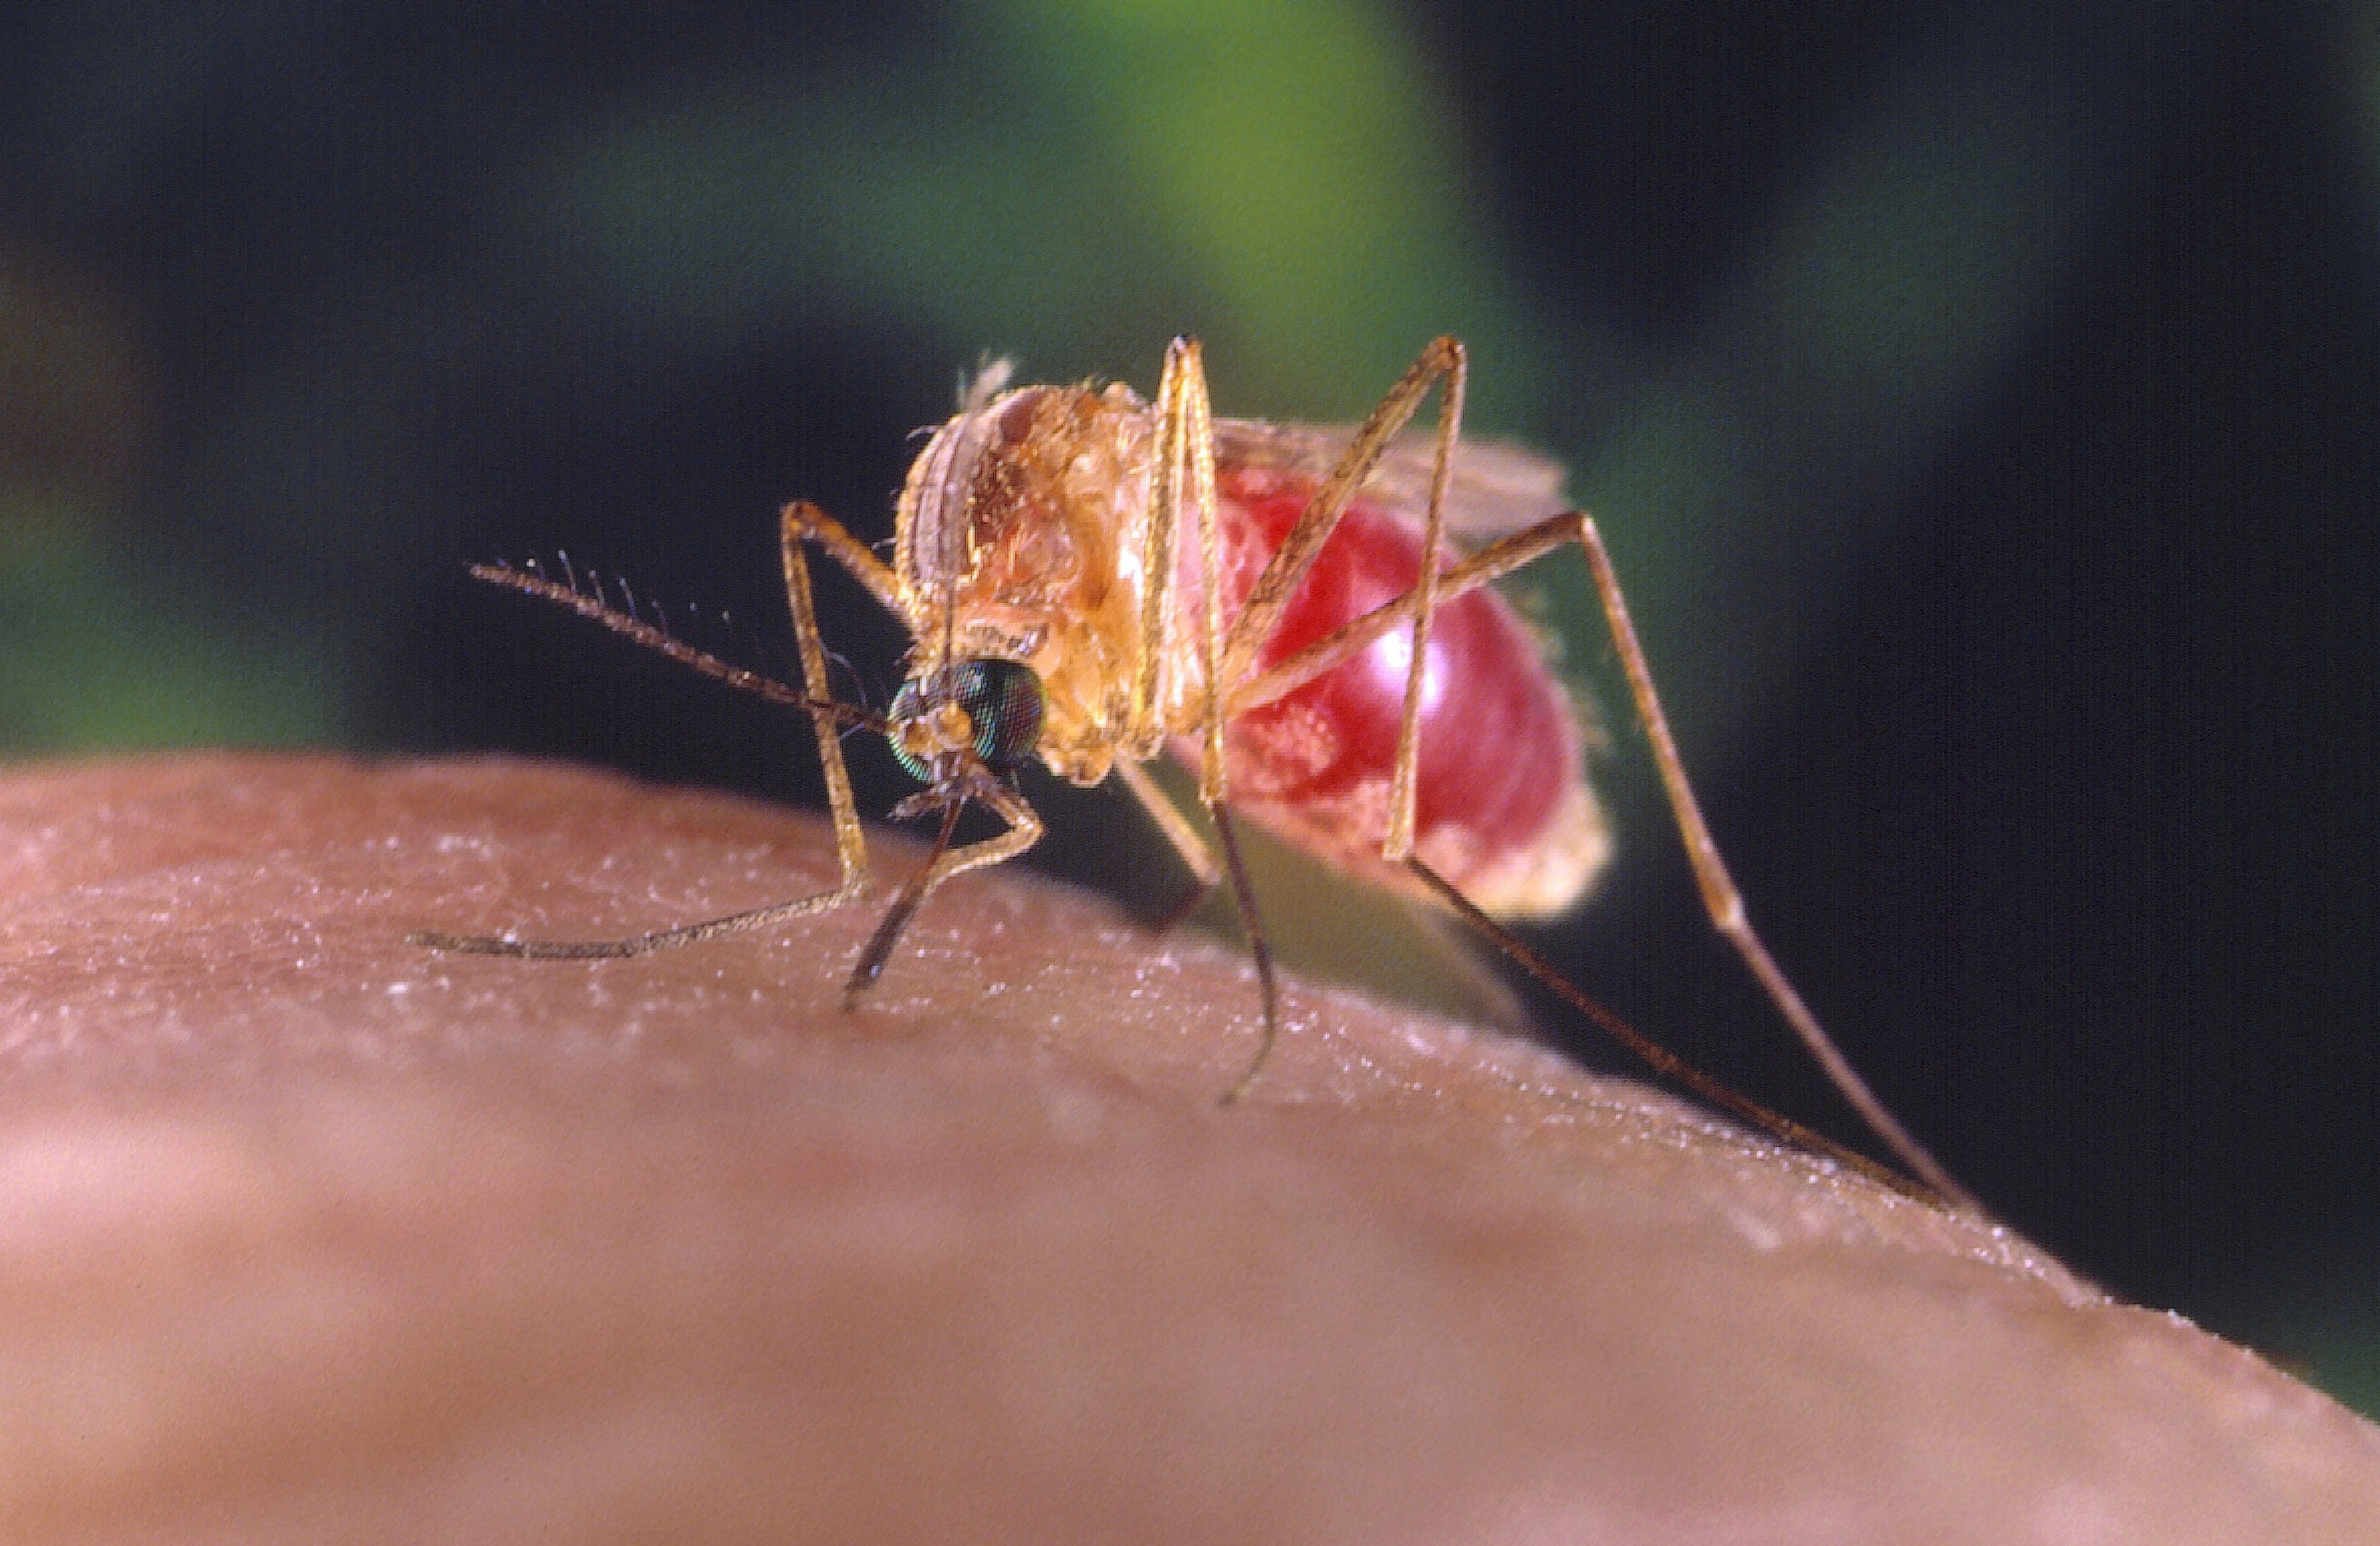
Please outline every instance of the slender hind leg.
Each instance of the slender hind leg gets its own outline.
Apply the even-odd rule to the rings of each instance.
[[[1170,348],[1160,386],[1149,530],[1143,550],[1143,573],[1152,574],[1143,610],[1144,664],[1134,698],[1143,742],[1133,753],[1153,756],[1164,732],[1153,700],[1156,673],[1147,642],[1163,639],[1166,658],[1179,658],[1167,634],[1172,555],[1184,480],[1200,523],[1204,602],[1198,622],[1203,694],[1200,796],[1214,821],[1223,861],[1259,978],[1264,1011],[1264,1036],[1247,1069],[1222,1099],[1231,1105],[1245,1093],[1267,1062],[1278,1037],[1278,989],[1270,951],[1231,818],[1224,755],[1225,696],[1220,686],[1248,671],[1257,649],[1269,637],[1344,510],[1395,436],[1440,377],[1447,379],[1431,494],[1428,538],[1434,557],[1452,445],[1459,429],[1465,356],[1459,341],[1442,337],[1430,344],[1372,414],[1262,572],[1226,632],[1221,620],[1220,554],[1211,413],[1198,345],[1181,338]],[[1417,661],[1427,631],[1436,575],[1426,570],[1415,616]],[[1398,758],[1398,783],[1409,791],[1415,760],[1411,712]],[[1409,708],[1420,701],[1418,673],[1408,687]],[[1410,815],[1402,830],[1409,843]]]
[[[871,552],[820,508],[804,500],[786,504],[781,513],[781,553],[806,690],[823,698],[830,694],[824,653],[802,543],[805,538],[815,539],[897,617],[902,615],[898,580]],[[841,745],[840,728],[813,714],[814,729],[836,834],[842,881],[837,899],[845,900],[863,885],[866,857],[864,835]]]
[[[1270,1057],[1279,1036],[1279,988],[1269,944],[1236,839],[1224,775],[1222,695],[1214,685],[1222,681],[1226,650],[1220,621],[1220,550],[1211,413],[1199,344],[1184,336],[1169,345],[1160,381],[1148,521],[1140,556],[1142,573],[1151,578],[1144,593],[1141,666],[1133,694],[1134,724],[1121,753],[1127,762],[1157,755],[1167,731],[1156,693],[1160,661],[1181,659],[1169,598],[1174,576],[1173,550],[1185,483],[1199,521],[1204,598],[1197,622],[1202,694],[1198,718],[1204,737],[1199,796],[1216,827],[1222,861],[1259,983],[1263,1033],[1251,1063],[1220,1100],[1232,1105],[1247,1091]],[[1186,827],[1179,825],[1158,818],[1178,849]]]
[[[1848,1103],[1922,1182],[1963,1209],[1982,1213],[1981,1206],[1889,1112],[1824,1030],[1750,924],[1744,904],[1700,810],[1668,723],[1608,551],[1590,516],[1571,511],[1491,543],[1440,576],[1436,599],[1439,605],[1563,546],[1576,542],[1587,558],[1606,617],[1710,921],[1738,952],[1772,1002]],[[1273,701],[1336,666],[1387,631],[1420,615],[1430,602],[1416,590],[1369,612],[1236,687],[1227,711],[1237,714]]]
[[[943,800],[938,794],[920,797],[923,808],[941,807],[944,820],[927,864],[905,882],[860,955],[845,983],[842,1006],[846,1011],[855,1008],[861,994],[877,981],[899,938],[921,905],[941,884],[957,875],[1006,861],[1032,847],[1045,831],[1042,822],[1020,793],[989,777],[970,791]],[[1005,833],[959,848],[949,846],[959,815],[969,799],[990,806],[1011,827]],[[907,801],[894,811],[895,817],[915,813],[920,807]]]
[[[1677,750],[1609,553],[1591,518],[1573,514],[1575,538],[1585,550],[1642,720],[1711,922],[1736,949],[1779,1011],[1847,1101],[1920,1179],[1964,1210],[1981,1213],[1981,1205],[1891,1114],[1824,1030],[1752,926],[1742,899],[1708,829]]]
[[[1251,673],[1257,653],[1279,626],[1280,620],[1353,498],[1434,386],[1443,381],[1424,525],[1421,572],[1398,621],[1411,620],[1414,636],[1382,856],[1393,863],[1412,850],[1421,696],[1428,636],[1441,588],[1438,562],[1453,450],[1459,439],[1467,375],[1467,354],[1460,341],[1444,335],[1428,344],[1364,422],[1251,589],[1225,640],[1218,681],[1236,683]],[[1235,687],[1231,703],[1213,718],[1216,728],[1207,777],[1220,779],[1220,723],[1251,705]]]
[[[1426,565],[1412,597],[1415,642],[1396,765],[1387,852],[1393,860],[1411,849],[1421,671],[1437,592],[1436,558],[1443,526],[1443,506],[1462,413],[1468,358],[1459,340],[1442,336],[1427,345],[1364,423],[1256,581],[1226,632],[1221,619],[1220,559],[1211,413],[1196,341],[1178,340],[1169,352],[1160,393],[1150,528],[1142,568],[1155,576],[1145,609],[1144,639],[1160,637],[1167,614],[1162,590],[1171,583],[1172,547],[1185,475],[1201,529],[1204,593],[1198,658],[1208,690],[1201,714],[1200,795],[1215,822],[1222,856],[1259,975],[1265,1004],[1265,1036],[1251,1065],[1223,1099],[1231,1104],[1247,1090],[1269,1056],[1278,1033],[1277,992],[1270,955],[1230,817],[1223,731],[1232,711],[1220,686],[1246,675],[1359,488],[1434,386],[1444,380],[1425,534]],[[1153,755],[1159,728],[1150,708],[1156,672],[1145,662],[1135,700],[1151,738],[1140,755]]]
[[[1222,866],[1192,825],[1140,763],[1128,758],[1118,761],[1114,770],[1148,816],[1157,825],[1192,876],[1192,884],[1185,896],[1167,909],[1155,923],[1153,931],[1163,935],[1188,918],[1224,879]]]

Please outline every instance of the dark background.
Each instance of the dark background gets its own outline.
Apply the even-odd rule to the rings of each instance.
[[[1715,825],[1777,953],[1892,1105],[2011,1221],[2123,1296],[2186,1310],[2380,1409],[2380,929],[2374,910],[2380,449],[2380,20],[2370,6],[1681,4],[1531,6],[1169,3],[798,6],[124,4],[0,12],[0,752],[17,756],[185,743],[334,743],[378,753],[507,746],[816,801],[800,727],[459,575],[467,561],[557,552],[670,602],[682,631],[759,666],[786,659],[772,512],[798,493],[881,537],[912,442],[985,350],[1015,351],[1028,378],[1152,380],[1168,336],[1200,332],[1225,414],[1353,419],[1433,332],[1474,344],[1474,425],[1559,453],[1612,538]],[[1568,669],[1605,707],[1623,856],[1603,896],[1545,944],[1635,1021],[1765,1099],[1856,1136],[1703,924],[1573,562],[1531,585],[1564,624]],[[1163,862],[1122,799],[1049,791],[1050,864],[1083,879]],[[857,693],[889,694],[902,640],[845,589],[828,622]],[[875,810],[896,788],[863,755]]]

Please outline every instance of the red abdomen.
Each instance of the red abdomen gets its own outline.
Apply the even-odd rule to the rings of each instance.
[[[1425,663],[1416,806],[1416,852],[1488,912],[1506,917],[1550,917],[1575,901],[1609,852],[1608,836],[1585,781],[1577,712],[1546,665],[1536,640],[1500,595],[1481,588],[1437,609]],[[1411,628],[1400,627],[1374,641],[1339,667],[1273,703],[1245,712],[1226,727],[1231,803],[1281,836],[1371,881],[1406,888],[1410,878],[1379,862],[1411,653]],[[1411,589],[1419,577],[1421,538],[1415,525],[1361,501],[1348,508],[1257,659],[1269,666]],[[1305,506],[1313,482],[1269,469],[1223,469],[1220,475],[1227,620]],[[1183,743],[1176,752],[1196,766],[1196,748]]]

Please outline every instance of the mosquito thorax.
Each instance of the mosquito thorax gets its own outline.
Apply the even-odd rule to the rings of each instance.
[[[1003,776],[1013,773],[1037,750],[1044,720],[1044,695],[1039,679],[1028,666],[1001,658],[971,658],[908,679],[898,691],[888,711],[890,745],[896,758],[910,774],[928,784],[941,783],[957,770],[953,759],[964,754],[990,772]]]
[[[999,659],[1027,665],[1040,680],[1044,719],[1035,753],[1052,774],[1087,788],[1103,779],[1121,753],[1146,756],[1157,741],[1131,712],[1144,646],[1141,558],[1147,532],[1154,419],[1150,406],[1121,383],[1020,386],[988,392],[979,381],[953,417],[936,429],[914,464],[900,501],[892,567],[922,660]]]

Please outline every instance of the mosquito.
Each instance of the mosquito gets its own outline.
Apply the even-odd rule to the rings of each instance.
[[[948,879],[1022,854],[1044,831],[1016,779],[1028,760],[1082,787],[1117,776],[1196,877],[1192,905],[1228,878],[1257,975],[1263,1027],[1252,1058],[1222,1100],[1242,1098],[1269,1061],[1279,1034],[1279,984],[1233,823],[1238,813],[1357,877],[1449,910],[1666,1075],[1775,1133],[1876,1174],[1880,1167],[1681,1063],[1566,982],[1503,925],[1558,915],[1579,900],[1610,854],[1609,832],[1586,779],[1581,719],[1531,632],[1488,583],[1568,546],[1583,550],[1709,917],[1850,1104],[1933,1195],[1965,1209],[1974,1202],[1884,1106],[1832,1042],[1760,940],[1693,794],[1605,545],[1591,516],[1563,505],[1558,467],[1512,445],[1461,441],[1468,355],[1459,340],[1431,342],[1359,427],[1331,428],[1213,418],[1199,344],[1179,337],[1167,349],[1154,402],[1121,383],[1014,386],[1006,361],[985,367],[915,460],[898,502],[892,562],[806,500],[782,510],[781,551],[802,675],[798,690],[709,655],[577,586],[505,565],[474,566],[476,577],[564,606],[711,677],[807,712],[813,723],[836,836],[841,881],[833,890],[622,939],[554,941],[419,931],[408,937],[431,948],[537,960],[632,957],[846,906],[866,889],[867,850],[840,740],[849,726],[882,733],[898,761],[926,786],[892,813],[941,817],[929,857],[905,878],[845,981],[847,1009],[878,979],[917,908]],[[808,565],[814,546],[853,575],[911,634],[904,683],[883,713],[832,700]],[[1168,752],[1195,770],[1214,847],[1146,769]],[[954,844],[961,811],[982,805],[1006,825],[996,836]],[[1405,432],[1435,389],[1435,434]]]

